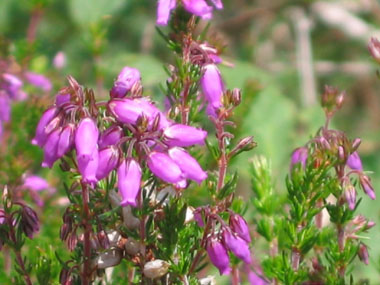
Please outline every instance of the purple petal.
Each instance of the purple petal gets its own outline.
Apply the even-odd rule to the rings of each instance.
[[[71,98],[71,95],[69,94],[57,94],[56,97],[55,103],[58,107],[63,105],[64,104],[68,102],[70,102]]]
[[[172,183],[177,183],[183,180],[182,173],[179,167],[167,154],[159,152],[154,151],[149,154],[147,162],[149,168],[152,172],[154,174],[159,178],[167,182]]]
[[[118,149],[112,146],[102,149],[99,153],[99,163],[96,175],[97,179],[100,180],[108,176],[111,171],[116,168],[118,162],[119,156]]]
[[[204,19],[208,19],[212,18],[212,12],[213,8],[207,4],[205,0],[182,0],[182,3],[185,9],[189,12]]]
[[[185,177],[186,178],[196,181],[199,184],[204,180],[207,178],[207,174],[193,157],[183,149],[182,148],[174,147],[175,148],[171,148],[168,152],[171,159],[172,158],[174,162],[178,165]]]
[[[83,181],[87,183],[95,183],[99,180],[96,177],[96,175],[99,163],[99,153],[97,148],[95,148],[93,152],[89,158],[82,156],[78,156],[77,161],[78,159],[78,169],[80,173],[82,176]]]
[[[230,216],[229,223],[231,230],[237,234],[248,243],[252,242],[251,241],[250,233],[249,232],[249,228],[247,223],[243,217],[237,214],[233,214]]]
[[[211,1],[216,8],[217,9],[223,9],[223,4],[221,0],[211,0]]]
[[[26,80],[31,84],[45,91],[49,91],[52,89],[52,85],[49,79],[43,75],[31,72],[26,72],[25,75]]]
[[[60,128],[59,128],[50,133],[50,134],[47,138],[46,142],[43,147],[44,151],[44,159],[41,165],[42,167],[46,167],[50,168],[52,167],[54,163],[58,158],[57,152],[59,139],[61,130]]]
[[[301,164],[303,168],[305,168],[307,159],[308,157],[308,149],[305,147],[301,147],[294,150],[291,156],[291,162],[290,164],[291,170],[296,164],[300,163]]]
[[[349,167],[354,170],[363,171],[363,168],[361,160],[359,155],[357,151],[355,151],[348,157],[347,162],[348,167]]]
[[[158,2],[157,13],[157,17],[156,24],[159,25],[166,26],[168,23],[170,15],[171,10],[172,10],[175,8],[176,4],[176,0],[159,0]]]
[[[112,98],[124,98],[128,91],[129,92],[132,87],[136,82],[140,81],[141,78],[139,70],[129,67],[124,67],[118,76],[118,77],[114,84],[113,88],[112,88],[110,93]]]
[[[36,134],[34,138],[32,140],[32,144],[37,145],[41,147],[43,147],[44,144],[49,134],[44,131],[46,127],[55,116],[57,112],[57,108],[53,107],[44,112],[37,126],[36,130]]]
[[[119,167],[117,172],[118,178],[118,186],[120,194],[122,198],[121,205],[124,206],[130,205],[136,208],[137,204],[137,197],[140,191],[140,188],[142,173],[140,166],[136,160],[132,159],[128,159],[127,161],[124,160]]]
[[[87,117],[81,120],[77,128],[75,136],[75,143],[77,154],[78,160],[80,156],[82,162],[89,161],[92,155],[97,148],[97,143],[99,135],[98,129],[93,119]]]
[[[201,79],[201,86],[206,100],[210,103],[211,107],[215,109],[219,109],[222,105],[222,98],[224,90],[224,85],[221,76],[220,72],[215,64],[208,64],[203,67],[203,75]]]
[[[203,145],[204,141],[207,136],[207,132],[201,129],[195,128],[194,127],[180,124],[174,124],[164,130],[165,143],[171,146],[175,146],[184,147],[194,145],[194,144]]]
[[[251,258],[251,254],[247,242],[238,236],[232,233],[229,230],[225,229],[222,234],[224,243],[229,250],[237,257],[245,262],[245,263],[249,264],[252,262]]]
[[[207,248],[206,249],[210,259],[210,260],[216,268],[217,267],[221,275],[226,275],[230,274],[231,270],[229,257],[226,249],[221,242],[214,238],[211,238],[207,244]]]
[[[53,60],[53,66],[57,69],[61,69],[65,67],[66,63],[66,56],[64,52],[60,51],[58,51]]]
[[[108,146],[115,145],[118,143],[121,138],[123,134],[122,132],[122,128],[118,126],[114,125],[105,130],[100,136],[99,141],[99,146],[100,148],[104,148]]]
[[[40,177],[35,175],[31,175],[31,176],[26,177],[22,186],[33,191],[41,191],[50,188],[50,186],[48,182],[44,179]]]
[[[75,125],[71,123],[64,127],[64,128],[60,135],[57,152],[58,157],[62,157],[64,155],[73,148],[74,144],[74,137]]]

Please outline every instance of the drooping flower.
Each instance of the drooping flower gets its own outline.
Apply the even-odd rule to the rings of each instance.
[[[51,168],[56,160],[59,158],[57,154],[58,144],[60,136],[61,130],[61,128],[58,128],[50,133],[46,140],[46,142],[43,146],[44,154],[44,159],[41,165],[42,167],[46,167]]]
[[[108,146],[114,145],[121,139],[122,135],[122,128],[116,125],[114,125],[105,130],[100,136],[98,144],[99,144],[99,148],[104,148]]]
[[[133,68],[129,67],[124,67],[119,74],[115,82],[113,87],[110,92],[111,97],[114,98],[121,98],[125,97],[127,93],[131,90],[132,86],[141,79],[140,73],[138,69]]]
[[[63,129],[60,135],[58,144],[57,153],[57,157],[61,157],[74,147],[74,139],[75,125],[70,123],[63,128]]]
[[[176,6],[176,0],[160,0],[158,1],[157,14],[157,19],[156,21],[157,25],[160,25],[164,26],[168,24],[169,19],[171,10],[173,10]]]
[[[82,163],[89,161],[93,155],[94,152],[97,148],[97,144],[99,133],[98,129],[93,119],[87,117],[82,119],[79,124],[76,131],[75,138],[75,145],[78,159],[81,158]]]
[[[222,243],[216,238],[212,237],[208,242],[206,248],[209,257],[214,266],[217,267],[221,275],[229,275],[231,271],[230,262],[228,254],[226,249]]]
[[[116,147],[111,146],[103,149],[99,151],[99,163],[98,168],[96,174],[97,179],[100,180],[108,176],[111,171],[116,168],[119,158],[119,153]]]
[[[231,230],[237,234],[248,243],[252,242],[251,241],[250,233],[249,232],[249,228],[247,223],[243,217],[235,213],[230,215],[229,223]]]
[[[57,112],[57,108],[53,107],[45,111],[42,116],[37,126],[36,131],[35,137],[32,140],[32,144],[37,145],[41,147],[44,145],[49,134],[44,131],[46,127],[55,116]]]
[[[32,239],[34,234],[39,231],[40,228],[39,221],[38,217],[35,211],[31,208],[27,206],[23,206],[22,208],[20,224],[22,229],[24,233],[28,238]]]
[[[359,180],[362,187],[365,193],[373,200],[376,198],[376,195],[373,188],[371,181],[369,177],[365,175],[360,175]]]
[[[203,170],[199,164],[196,159],[195,159],[187,152],[183,149],[181,148],[175,147],[170,149],[169,149],[168,153],[171,159],[177,164],[184,175],[184,177],[195,181],[199,184],[205,179],[207,178],[207,173]]]
[[[117,172],[118,178],[118,186],[122,200],[120,204],[123,206],[132,205],[130,206],[137,207],[137,197],[140,192],[140,186],[141,182],[142,172],[141,168],[137,161],[131,158],[123,161],[120,165]]]
[[[224,229],[222,234],[223,240],[223,241],[226,246],[233,254],[246,263],[249,264],[252,262],[251,258],[251,254],[247,242],[227,229]]]
[[[38,192],[44,190],[48,190],[52,192],[56,190],[55,189],[51,187],[47,181],[41,177],[36,175],[28,175],[24,180],[22,187],[34,191]]]
[[[78,169],[80,173],[82,176],[83,181],[87,183],[95,183],[98,181],[97,176],[96,178],[99,162],[99,153],[97,147],[93,150],[93,151],[91,155],[89,157],[81,155],[80,154],[77,158],[78,164]]]
[[[170,146],[174,146],[185,147],[190,146],[195,144],[202,145],[204,144],[204,141],[207,136],[207,132],[201,129],[196,128],[191,126],[179,124],[174,124],[164,130],[164,139],[166,144]]]
[[[200,81],[204,96],[209,104],[208,113],[211,115],[218,109],[222,106],[222,98],[224,90],[224,86],[221,75],[219,70],[215,64],[208,64],[203,66],[203,74]]]
[[[161,179],[169,183],[177,183],[183,180],[182,172],[178,165],[166,154],[161,152],[153,151],[148,155],[147,164],[149,168],[152,172],[154,174]]]

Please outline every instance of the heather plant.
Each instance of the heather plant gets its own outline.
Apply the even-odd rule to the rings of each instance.
[[[127,64],[116,75],[112,85],[104,87],[99,69],[95,72],[97,87],[95,91],[69,74],[65,83],[59,80],[59,91],[43,111],[28,142],[43,151],[42,168],[51,169],[58,177],[58,189],[65,193],[57,236],[64,245],[64,251],[54,244],[48,248],[38,247],[39,255],[33,256],[27,241],[36,240],[43,223],[45,201],[57,192],[45,179],[34,174],[37,169],[31,161],[23,160],[21,166],[12,157],[19,148],[9,145],[8,165],[4,173],[17,170],[14,175],[2,176],[3,193],[0,214],[0,246],[6,258],[14,257],[12,279],[16,284],[120,284],[215,284],[215,276],[221,276],[233,284],[353,284],[358,281],[352,270],[357,261],[370,264],[366,233],[376,224],[358,212],[362,199],[357,197],[360,189],[373,201],[376,196],[369,172],[364,170],[359,147],[362,141],[332,127],[334,116],[344,105],[346,93],[327,85],[320,99],[326,121],[309,140],[289,154],[289,168],[285,181],[275,181],[269,159],[255,154],[255,134],[239,137],[239,113],[246,99],[241,89],[226,85],[220,66],[232,66],[223,58],[224,42],[208,33],[209,25],[203,24],[224,7],[220,0],[158,0],[157,5],[156,29],[173,58],[164,67],[168,79],[159,86],[163,98],[158,99],[146,91],[140,70]],[[0,76],[0,121],[10,121],[10,101],[25,99],[21,78],[48,93],[53,87],[45,76],[29,71],[27,64],[15,69],[11,68],[12,57],[4,58]],[[252,199],[243,199],[237,191],[242,179],[242,168],[249,171]],[[65,54],[57,53],[52,64],[59,70],[65,66]],[[368,46],[372,55],[378,62],[379,49],[377,40],[373,39]],[[11,128],[6,124],[5,140],[13,137]],[[32,16],[40,18],[41,7],[33,11]],[[99,62],[102,54],[94,51],[94,58]],[[104,30],[94,25],[94,34]]]

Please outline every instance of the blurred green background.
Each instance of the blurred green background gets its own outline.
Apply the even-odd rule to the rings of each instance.
[[[367,43],[371,36],[380,35],[380,4],[374,0],[338,0],[334,1],[280,0],[224,0],[225,9],[214,13],[209,33],[211,37],[225,45],[223,59],[234,67],[222,66],[221,70],[228,88],[238,87],[243,89],[243,103],[236,115],[236,120],[239,124],[236,136],[254,135],[258,148],[234,162],[234,166],[244,173],[240,183],[240,194],[249,197],[248,160],[250,155],[262,154],[272,161],[278,192],[285,193],[284,179],[288,169],[289,157],[293,149],[304,144],[324,122],[323,112],[319,106],[319,97],[326,83],[347,91],[346,103],[333,122],[333,126],[348,133],[351,138],[360,137],[362,141],[360,152],[365,168],[374,172],[372,176],[375,189],[380,189],[380,162],[379,133],[380,114],[379,81],[376,74],[376,65],[371,58],[367,49]],[[160,101],[164,98],[159,86],[167,80],[163,67],[174,59],[155,30],[156,0],[0,0],[0,36],[11,44],[11,54],[20,59],[24,58],[26,53],[31,54],[30,69],[44,74],[54,81],[54,89],[51,98],[43,98],[45,105],[52,104],[54,93],[66,84],[65,76],[71,74],[83,85],[94,88],[98,97],[106,97],[114,79],[124,65],[140,68],[145,92]],[[367,278],[374,284],[379,284],[380,252],[380,228],[377,226],[370,231],[370,266],[359,264],[355,269],[356,279]],[[48,201],[44,216],[46,220],[38,241],[40,247],[46,249],[50,243],[60,245],[58,233],[63,206],[58,212],[53,201]],[[31,116],[31,121],[22,120],[28,107],[25,102],[13,105],[13,120],[10,128],[17,130],[24,139],[28,140],[39,115]],[[24,143],[21,148],[34,162],[33,167],[36,172],[42,173],[54,184],[60,186],[57,170],[52,172],[38,170],[42,152]],[[364,197],[359,212],[380,224],[380,209],[378,201]],[[28,26],[33,15],[38,18],[36,37],[31,48],[25,49]],[[64,51],[68,63],[62,70],[53,69],[52,61],[58,51]],[[37,99],[39,95],[35,90],[29,90]],[[42,109],[30,111],[38,114]],[[36,241],[27,241],[33,246]]]

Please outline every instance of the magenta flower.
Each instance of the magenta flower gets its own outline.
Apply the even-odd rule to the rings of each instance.
[[[202,214],[202,210],[199,208],[195,210],[193,214],[194,214],[194,219],[197,223],[199,227],[204,227],[205,225]]]
[[[141,78],[139,70],[129,67],[124,67],[120,73],[119,74],[117,79],[114,84],[113,88],[111,89],[110,94],[112,98],[121,98],[125,97],[132,87],[136,82],[140,81]]]
[[[206,248],[208,254],[211,262],[212,262],[215,267],[217,267],[221,275],[229,275],[232,269],[231,268],[229,263],[230,263],[229,257],[226,249],[223,245],[219,240],[215,238],[211,238],[208,242]]]
[[[224,229],[222,234],[223,238],[223,241],[227,248],[237,257],[242,260],[246,263],[249,264],[252,262],[251,258],[251,254],[247,242],[238,236],[229,231],[228,229]]]
[[[113,145],[115,145],[118,143],[122,136],[123,135],[122,128],[118,126],[114,125],[107,129],[100,135],[99,142],[99,147],[102,148]]]
[[[124,99],[114,99],[109,102],[108,106],[111,112],[116,118],[119,121],[123,123],[132,124],[136,124],[137,119],[144,114],[148,117],[149,117],[149,115],[140,102],[136,100],[132,99],[122,98]]]
[[[203,170],[199,164],[196,159],[195,159],[187,152],[183,149],[182,148],[174,147],[169,150],[168,153],[171,159],[178,165],[184,176],[184,177],[195,181],[199,184],[204,180],[207,178],[207,173]]]
[[[43,90],[48,92],[49,91],[52,89],[52,84],[49,79],[44,76],[43,75],[32,72],[26,72],[25,75],[26,80],[31,84]]]
[[[363,168],[361,160],[359,155],[357,151],[355,151],[349,156],[346,163],[348,167],[349,167],[354,170],[363,171]]]
[[[247,223],[243,217],[237,214],[231,214],[229,221],[229,224],[232,231],[234,232],[248,243],[252,242],[251,241],[250,233],[249,232],[249,228]]]
[[[149,155],[147,160],[147,164],[149,168],[152,172],[154,174],[159,178],[169,183],[177,183],[183,180],[181,169],[179,167],[167,154],[160,152],[153,151]]]
[[[51,168],[56,160],[58,159],[57,151],[58,147],[59,137],[60,139],[61,128],[58,128],[50,133],[46,140],[46,142],[43,147],[44,153],[44,159],[41,165],[42,167],[46,167]]]
[[[57,108],[53,107],[44,112],[37,126],[36,131],[35,137],[32,140],[32,144],[42,147],[45,143],[49,134],[44,131],[46,127],[55,116],[57,112]]]
[[[96,176],[99,163],[99,153],[97,148],[96,147],[90,157],[85,156],[81,155],[77,157],[78,163],[78,169],[80,173],[82,176],[83,181],[87,183],[96,183],[98,180]]]
[[[373,200],[376,198],[376,195],[373,188],[371,181],[369,177],[364,175],[360,175],[359,180],[362,187],[365,193]]]
[[[185,10],[189,11],[188,12],[200,17],[203,19],[210,19],[212,16],[213,7],[208,5],[205,0],[181,0],[182,4]],[[176,6],[176,0],[158,0],[157,17],[156,21],[157,25],[162,25],[164,26],[168,24],[170,13]],[[221,0],[211,0],[216,9],[222,9],[223,7]]]
[[[372,57],[379,63],[380,63],[380,41],[376,38],[372,37],[368,45],[369,52],[370,52]]]
[[[264,285],[268,284],[265,280],[260,277],[254,272],[251,270],[249,270],[247,274],[248,278],[249,284],[254,285]]]
[[[119,167],[117,172],[118,180],[118,184],[119,192],[122,198],[120,205],[125,206],[130,205],[136,208],[137,204],[137,197],[140,192],[140,188],[142,173],[140,166],[136,160],[129,158],[131,159],[124,160]]]
[[[164,26],[168,24],[169,19],[171,10],[173,10],[176,6],[176,0],[159,0],[158,2],[157,13],[157,17],[156,24]]]
[[[19,93],[21,88],[23,85],[23,83],[18,77],[8,73],[4,73],[2,76],[4,86],[0,86],[2,87],[7,91],[10,97],[14,99],[18,97],[18,93]]]
[[[64,155],[73,148],[74,144],[74,137],[75,125],[70,123],[63,128],[63,129],[60,135],[59,142],[58,141],[57,155],[58,157],[62,157]]]
[[[208,64],[203,67],[203,75],[200,81],[204,96],[210,105],[213,110],[219,109],[222,105],[222,98],[224,90],[224,86],[220,72],[215,64]],[[211,113],[211,111],[208,112]]]
[[[40,177],[36,175],[30,175],[25,178],[22,187],[30,190],[38,192],[44,190],[52,190],[52,189],[47,181],[41,177]],[[54,187],[53,190],[54,192]]]
[[[77,159],[81,158],[82,163],[88,162],[92,157],[94,152],[97,148],[97,144],[99,133],[98,129],[93,119],[87,117],[82,119],[79,124],[76,131],[75,138],[75,143],[77,154]]]
[[[187,147],[195,144],[202,145],[204,144],[204,141],[207,136],[207,132],[201,129],[196,128],[191,126],[179,124],[174,124],[164,130],[165,143],[171,146]]]
[[[354,186],[350,183],[348,181],[348,183],[344,188],[344,194],[348,205],[350,210],[354,210],[354,209],[356,205],[356,190]]]
[[[291,160],[290,167],[292,170],[294,166],[299,163],[301,164],[303,168],[305,168],[308,155],[308,149],[305,147],[301,147],[294,150],[291,156]]]
[[[100,180],[108,176],[111,171],[116,168],[119,158],[119,154],[118,149],[112,146],[110,146],[99,151],[99,163],[98,168],[96,174],[97,179]]]

